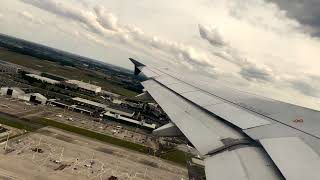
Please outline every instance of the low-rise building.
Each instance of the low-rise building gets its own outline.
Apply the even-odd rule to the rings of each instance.
[[[101,94],[111,97],[119,98],[121,96],[119,94],[113,93],[108,91],[102,90],[101,89]]]
[[[134,116],[135,112],[133,111],[128,110],[128,109],[121,108],[117,108],[117,109],[114,107],[109,107],[105,108],[106,113],[107,112],[112,112],[110,113],[116,114],[127,117],[132,118]]]
[[[37,80],[51,84],[59,84],[60,82],[56,80],[45,77],[39,76],[41,75],[33,74],[26,74],[26,76],[33,78]]]
[[[89,100],[78,97],[74,97],[76,98],[72,98],[72,99],[75,103],[76,104],[83,106],[90,107],[88,108],[100,109],[105,110],[107,107],[107,105],[96,102]]]
[[[149,124],[143,121],[139,121],[129,118],[125,117],[121,115],[110,112],[106,112],[104,115],[104,119],[105,118],[109,120],[113,120],[121,123],[125,123],[127,124],[140,126],[140,127],[145,129],[152,130],[156,129],[156,124]]]
[[[111,112],[115,114],[118,114],[126,117],[130,117],[130,118],[134,116],[134,111],[127,110],[119,107],[119,108],[114,107],[110,107],[104,104],[100,103],[85,99],[78,97],[73,98],[71,99],[73,100],[75,105],[81,105],[81,106],[102,111]]]
[[[47,102],[48,105],[51,106],[55,106],[68,109],[69,110],[82,113],[87,114],[91,116],[97,114],[98,111],[94,109],[85,106],[77,105],[75,104],[67,101],[63,101],[55,99],[49,99]]]
[[[68,80],[64,82],[67,84],[75,85],[79,88],[83,90],[95,93],[100,93],[102,90],[102,88],[98,86],[91,84],[76,80]]]
[[[55,106],[63,108],[68,108],[74,104],[68,102],[55,99],[50,99],[48,100],[47,101],[47,105],[51,106]]]
[[[16,98],[21,100],[28,101],[39,104],[45,104],[47,100],[48,99],[44,96],[38,93],[31,93],[25,94],[25,92],[19,88],[15,87],[2,87],[1,90],[1,95],[8,96],[13,97],[11,98]]]
[[[113,97],[112,103],[115,104],[119,105],[122,104],[122,100],[114,98]]]
[[[89,115],[92,116],[96,111],[90,108],[85,107],[83,106],[75,105],[71,105],[68,109],[72,111],[80,112],[81,114],[84,113]]]
[[[24,95],[25,93],[24,91],[19,88],[15,87],[2,87],[1,90],[1,95],[8,96],[10,96],[14,98],[19,98],[19,97]]]
[[[39,93],[28,93],[30,94],[25,94],[24,97],[26,99],[23,99],[37,104],[46,104],[47,100],[47,98]]]

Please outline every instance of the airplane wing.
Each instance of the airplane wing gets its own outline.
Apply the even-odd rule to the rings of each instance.
[[[213,84],[201,82],[197,79],[193,79],[183,75],[164,69],[146,66],[139,62],[130,58],[135,66],[135,74],[143,73],[149,80],[141,82],[145,89],[167,114],[172,122],[154,131],[157,135],[173,135],[175,131],[184,135],[205,158],[205,169],[207,179],[211,180],[215,179],[226,180],[280,179],[298,180],[303,179],[313,180],[320,179],[320,112],[306,108],[236,90],[225,86],[217,82]]]

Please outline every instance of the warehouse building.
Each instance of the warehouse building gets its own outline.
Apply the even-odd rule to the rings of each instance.
[[[26,74],[26,76],[30,77],[43,82],[51,84],[59,84],[60,82],[56,80],[45,77],[40,76],[35,74]]]
[[[25,94],[24,96],[24,100],[29,101],[36,104],[46,104],[47,100],[47,98],[39,93],[28,93],[30,94]]]
[[[89,100],[78,97],[74,97],[76,98],[72,98],[72,99],[76,105],[79,105],[95,109],[100,110],[98,109],[105,110],[107,107],[107,105],[96,102]]]
[[[9,88],[11,87],[2,87],[1,90],[1,95],[6,96],[11,96],[13,98],[19,98],[19,97],[24,95],[25,93],[24,91],[19,88],[15,87]]]
[[[102,90],[102,88],[98,86],[91,84],[76,80],[68,80],[64,82],[67,84],[75,85],[82,90],[95,93],[100,93]]]
[[[119,98],[121,96],[119,94],[113,93],[108,91],[102,90],[101,89],[101,94],[104,95],[111,97]]]
[[[112,107],[108,107],[107,105],[96,102],[89,100],[78,97],[73,98],[72,99],[74,102],[74,104],[89,108],[102,111],[111,112],[115,114],[116,114],[131,118],[134,116],[134,111],[130,111],[119,107],[119,108]]]
[[[121,105],[123,103],[122,100],[113,98],[112,101],[113,104]]]
[[[111,120],[131,125],[135,125],[139,126],[144,129],[151,130],[152,130],[156,129],[156,125],[154,124],[149,124],[143,121],[139,121],[129,118],[121,116],[121,115],[110,112],[106,112],[104,115],[104,118],[108,120]]]
[[[96,111],[90,108],[85,107],[83,106],[75,105],[71,105],[68,109],[72,111],[78,112],[82,114],[87,114],[91,116],[96,112]]]
[[[133,111],[128,110],[128,109],[121,108],[117,108],[117,109],[114,107],[109,107],[105,108],[106,113],[107,112],[112,112],[110,113],[116,114],[127,117],[132,118],[134,116],[135,112]]]
[[[47,101],[47,105],[52,106],[56,106],[62,108],[68,108],[72,105],[74,104],[67,102],[55,99],[50,99],[48,100]]]
[[[58,99],[49,99],[47,102],[48,105],[55,106],[68,109],[69,110],[81,113],[90,115],[90,116],[94,114],[96,112],[95,110],[84,106],[76,105],[73,104],[69,102],[57,100]]]
[[[15,87],[11,88],[7,87],[2,87],[1,90],[1,95],[8,96],[22,100],[32,102],[38,104],[45,104],[47,100],[48,99],[44,96],[38,93],[31,93],[25,94],[25,92],[19,88]]]

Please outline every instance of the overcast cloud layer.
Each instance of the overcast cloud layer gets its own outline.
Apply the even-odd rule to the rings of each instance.
[[[273,0],[221,0],[217,1],[200,0],[196,2],[188,0],[182,3],[169,1],[154,2],[144,1],[134,2],[127,0],[111,1],[67,0],[4,0],[4,6],[0,7],[0,23],[1,31],[31,40],[102,60],[116,59],[108,62],[129,68],[131,66],[126,59],[133,56],[150,64],[157,64],[161,66],[182,68],[204,74],[209,77],[226,81],[239,88],[245,88],[255,93],[308,107],[320,109],[320,77],[318,55],[320,51],[320,40],[316,37],[320,31],[315,8],[319,3],[315,2],[313,7],[309,1],[301,5],[301,1]],[[13,27],[24,26],[30,31],[19,31]],[[40,31],[38,36],[32,36],[32,31]],[[52,31],[58,38],[51,38]],[[13,18],[9,20],[6,16]]]
[[[318,0],[268,0],[271,2],[275,3],[282,9],[286,11],[288,16],[296,19],[302,24],[306,26],[309,26],[309,31],[312,35],[320,37],[320,19],[319,21],[320,14],[320,10],[319,12],[320,6],[320,1]]]

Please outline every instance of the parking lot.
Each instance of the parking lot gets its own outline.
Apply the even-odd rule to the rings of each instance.
[[[151,135],[144,133],[140,133],[137,128],[132,127],[111,121],[105,120],[100,120],[96,118],[89,117],[89,116],[69,111],[64,111],[60,109],[56,109],[55,113],[51,113],[50,115],[46,116],[46,118],[50,119],[75,126],[91,130],[97,132],[105,134],[121,139],[127,140],[136,143],[144,145],[150,147],[156,147],[157,139]]]

